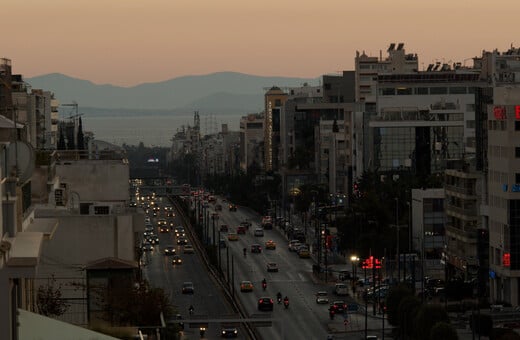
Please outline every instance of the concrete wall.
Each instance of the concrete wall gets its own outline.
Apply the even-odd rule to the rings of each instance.
[[[56,165],[56,174],[59,176],[62,183],[73,184],[72,190],[80,195],[80,202],[99,201],[129,201],[129,169],[128,164],[121,161],[111,160],[93,160],[81,161],[62,161]]]
[[[134,248],[133,215],[95,215],[59,216],[59,224],[52,238],[43,244],[41,261],[38,272],[40,277],[58,271],[57,276],[61,273],[67,272],[67,268],[79,272],[88,262],[106,257],[115,257],[125,260],[134,261]]]

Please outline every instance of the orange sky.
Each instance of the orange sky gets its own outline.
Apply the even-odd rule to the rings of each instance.
[[[352,69],[356,50],[376,56],[392,42],[404,42],[407,53],[418,53],[421,68],[434,61],[457,62],[480,55],[482,50],[505,50],[512,45],[519,47],[517,21],[520,10],[520,0],[434,0],[323,0],[319,1],[299,0],[86,0],[4,0],[0,6],[1,15],[0,24],[0,57],[11,58],[14,72],[28,77],[56,72],[95,82],[126,86],[165,80],[184,75],[203,74],[221,71],[234,71],[257,75],[276,76],[317,77],[323,74]]]

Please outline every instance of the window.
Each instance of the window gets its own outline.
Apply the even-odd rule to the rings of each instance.
[[[520,147],[515,147],[515,158],[520,158]]]
[[[415,94],[420,95],[428,95],[429,91],[428,92],[428,88],[424,87],[419,87],[414,89]]]
[[[475,120],[467,120],[466,123],[466,128],[475,128]]]
[[[381,94],[384,95],[395,95],[395,88],[382,88],[381,90]]]
[[[449,93],[452,94],[466,94],[466,87],[450,87],[449,89]]]
[[[109,213],[109,207],[107,206],[95,206],[94,209],[94,214],[97,215],[108,215]]]
[[[412,88],[397,88],[397,95],[411,95],[412,93]]]
[[[520,131],[520,121],[515,121],[515,131]]]
[[[475,104],[466,104],[466,111],[470,112],[474,112],[475,110]]]
[[[445,87],[434,87],[430,88],[430,94],[447,94],[447,88]]]
[[[520,184],[520,173],[515,173],[515,184]]]
[[[275,106],[278,107],[282,105],[281,102],[281,100],[279,99],[275,99]]]

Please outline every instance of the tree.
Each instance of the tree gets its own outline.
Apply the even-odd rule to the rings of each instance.
[[[400,304],[403,299],[409,296],[413,296],[412,291],[407,287],[403,285],[398,285],[398,286],[391,288],[388,293],[386,300],[387,313],[388,317],[388,321],[391,325],[395,326],[399,326],[399,318],[398,309]]]
[[[398,307],[399,322],[400,328],[400,334],[406,335],[407,338],[411,338],[413,336],[415,329],[415,324],[414,320],[418,310],[421,308],[421,301],[417,297],[413,295],[408,296],[404,297]]]
[[[36,301],[38,310],[40,314],[51,317],[55,316],[59,316],[65,313],[70,306],[62,299],[62,292],[61,294],[62,285],[58,284],[56,288],[55,285],[57,281],[53,275],[49,283],[50,284],[38,286]]]
[[[60,150],[66,150],[66,146],[65,141],[63,129],[62,125],[60,123],[58,133],[59,131],[59,137],[57,145],[57,149]]]
[[[79,119],[79,125],[77,135],[77,149],[80,150],[84,150],[85,148],[84,133],[83,135],[82,120],[80,116]]]
[[[448,323],[444,322],[439,322],[433,326],[430,332],[430,339],[456,340],[458,340],[458,335],[456,331],[453,326]]]
[[[173,309],[171,305],[169,297],[163,289],[150,287],[148,283],[144,281],[137,285],[128,284],[119,279],[115,283],[117,286],[106,292],[104,308],[104,319],[110,322],[114,325],[138,325],[155,326],[160,324],[160,313],[162,312],[166,319],[170,317],[173,313]]]
[[[437,340],[437,339],[425,338],[425,334],[429,336],[432,329],[437,323],[442,322],[448,323],[449,321],[448,316],[443,306],[439,305],[423,305],[419,310],[415,318],[415,336],[420,339],[426,339]]]

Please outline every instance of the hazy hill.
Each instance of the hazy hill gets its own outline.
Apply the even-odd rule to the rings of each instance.
[[[262,110],[264,90],[273,86],[286,87],[302,86],[305,82],[314,85],[319,85],[319,78],[312,79],[277,77],[263,77],[231,72],[221,72],[199,76],[184,76],[161,82],[141,84],[133,87],[121,87],[110,85],[98,85],[86,80],[73,78],[62,74],[56,73],[25,79],[34,88],[39,88],[54,92],[57,99],[62,103],[71,103],[75,100],[81,108],[127,109],[136,110],[163,110],[170,112],[199,110],[203,112],[222,113],[239,113],[258,112]]]

